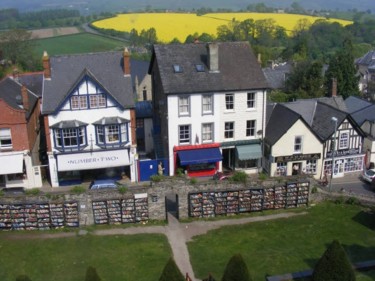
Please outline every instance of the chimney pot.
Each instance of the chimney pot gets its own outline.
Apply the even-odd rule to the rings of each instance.
[[[125,48],[123,54],[123,63],[124,67],[123,65],[124,76],[130,76],[131,72],[130,74],[130,54],[127,48]]]
[[[24,110],[28,111],[29,109],[29,100],[28,91],[25,85],[22,85],[21,87],[22,103]]]
[[[50,60],[48,55],[46,51],[44,51],[42,61],[43,62],[44,76],[45,79],[51,79],[51,69]]]
[[[219,72],[219,47],[217,43],[208,43],[207,48],[208,46],[208,63],[209,71],[212,72]]]
[[[337,80],[336,78],[332,78],[332,97],[336,97],[337,95]]]

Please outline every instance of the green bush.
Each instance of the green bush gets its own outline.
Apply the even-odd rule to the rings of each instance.
[[[159,182],[163,179],[163,175],[152,175],[150,178],[151,181],[154,182]]]
[[[127,192],[128,190],[129,189],[125,186],[120,186],[118,189],[119,193],[123,194]]]
[[[40,189],[38,188],[33,188],[31,189],[26,189],[25,192],[26,195],[33,195],[35,196],[40,194]]]
[[[343,196],[339,196],[341,197],[336,198],[334,201],[335,204],[344,204],[345,200]]]
[[[340,243],[336,240],[334,240],[317,263],[315,267],[313,272],[312,281],[355,281],[355,273],[345,251]]]
[[[190,180],[190,184],[195,185],[197,183],[197,179],[195,178],[191,178]]]
[[[230,179],[231,181],[238,182],[246,183],[248,178],[247,174],[246,173],[242,171],[238,171],[237,173],[236,171]]]
[[[313,186],[311,190],[311,193],[314,194],[318,192],[318,190],[317,186]]]
[[[159,279],[159,281],[185,281],[185,279],[183,275],[178,268],[173,259],[174,258],[170,258],[165,266],[161,275]]]
[[[252,279],[250,275],[250,274],[241,254],[235,254],[229,261],[225,269],[222,279],[222,281],[251,281]]]
[[[268,175],[264,173],[260,173],[258,177],[260,181],[261,180],[266,180],[268,176],[266,176]]]
[[[86,274],[85,281],[101,281],[101,279],[98,274],[95,268],[91,266],[89,266],[86,271]]]
[[[74,187],[70,189],[70,193],[71,192],[75,194],[80,194],[85,192],[86,190],[87,189],[83,186],[74,186]]]
[[[182,168],[177,168],[176,171],[176,175],[179,176],[183,176],[184,174],[184,172]]]

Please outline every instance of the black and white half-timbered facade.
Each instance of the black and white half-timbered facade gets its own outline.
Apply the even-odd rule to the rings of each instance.
[[[333,106],[326,100],[313,99],[311,100],[298,100],[294,102],[279,104],[268,107],[267,112],[268,120],[266,128],[265,145],[265,169],[269,172],[271,176],[278,176],[298,174],[302,173],[309,174],[316,178],[322,178],[325,176],[330,176],[332,172],[332,164],[334,161],[333,177],[340,177],[351,172],[361,171],[364,165],[363,140],[364,134],[362,130],[348,113]]]
[[[45,53],[43,57],[44,81],[42,108],[48,151],[49,169],[52,187],[74,184],[84,181],[101,178],[113,178],[128,177],[132,182],[136,180],[137,173],[136,168],[135,106],[130,71],[130,56],[126,49],[124,52],[110,52],[50,57]]]

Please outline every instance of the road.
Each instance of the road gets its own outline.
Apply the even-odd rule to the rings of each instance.
[[[375,190],[371,190],[371,185],[368,183],[361,180],[361,178],[360,173],[355,173],[351,175],[349,174],[342,178],[335,178],[333,179],[331,189],[335,192],[342,192],[342,191],[363,197],[368,198],[375,200]],[[329,185],[323,189],[328,190],[329,190]]]

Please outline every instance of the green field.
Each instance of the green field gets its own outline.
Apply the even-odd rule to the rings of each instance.
[[[218,230],[212,231],[205,235],[196,237],[188,245],[190,256],[195,273],[198,278],[205,278],[210,271],[215,278],[220,280],[227,262],[235,253],[241,253],[255,281],[264,280],[266,275],[279,275],[311,269],[333,239],[338,239],[343,246],[352,262],[375,260],[375,214],[365,209],[351,205],[340,205],[326,203],[307,209],[309,214],[275,221],[260,222],[237,226],[224,227]],[[358,280],[374,280],[375,271],[359,273]]]
[[[32,281],[81,281],[85,280],[85,273],[88,266],[94,266],[103,281],[114,281],[118,280],[135,281],[149,281],[158,279],[168,259],[171,255],[171,251],[165,236],[161,235],[110,236],[102,237],[89,235],[71,238],[20,240],[0,239],[0,281],[14,281],[17,275],[26,274]]]
[[[51,56],[56,55],[85,53],[118,50],[122,49],[125,45],[125,42],[98,35],[87,33],[80,33],[78,34],[68,35],[49,38],[42,39],[38,39],[34,40],[35,46],[35,54],[41,57],[45,50]]]

